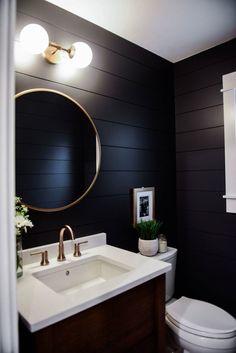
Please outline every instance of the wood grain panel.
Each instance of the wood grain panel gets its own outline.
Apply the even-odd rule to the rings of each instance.
[[[79,313],[36,332],[31,334],[28,330],[21,326],[20,334],[21,352],[30,350],[34,353],[54,353],[55,349],[59,353],[73,352],[90,353],[107,353],[111,352],[118,353],[140,353],[144,351],[150,353],[163,353],[165,348],[165,274],[125,292]],[[147,345],[147,339],[151,340]]]

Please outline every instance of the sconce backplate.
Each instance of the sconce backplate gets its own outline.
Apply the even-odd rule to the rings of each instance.
[[[56,47],[49,45],[47,49],[44,52],[44,56],[47,61],[53,64],[59,64],[65,60],[65,55],[68,55],[64,51],[56,48]]]

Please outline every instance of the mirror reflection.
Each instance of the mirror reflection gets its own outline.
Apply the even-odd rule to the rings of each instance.
[[[24,203],[31,208],[42,211],[58,211],[69,207],[80,201],[92,187],[97,177],[100,164],[100,144],[96,127],[87,112],[73,99],[57,91],[42,89],[35,89],[22,92],[16,95],[16,195],[21,197]]]

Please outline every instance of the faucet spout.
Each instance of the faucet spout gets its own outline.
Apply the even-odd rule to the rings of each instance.
[[[66,260],[66,258],[64,252],[64,234],[66,230],[68,231],[72,240],[76,239],[75,238],[74,233],[72,229],[69,225],[65,225],[61,228],[59,238],[58,256],[57,259],[58,261],[62,261]]]

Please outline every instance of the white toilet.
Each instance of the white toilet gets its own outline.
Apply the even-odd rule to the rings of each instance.
[[[171,263],[172,265],[172,270],[166,274],[166,323],[172,336],[177,344],[182,349],[184,353],[236,353],[236,320],[230,314],[216,306],[205,302],[185,297],[178,299],[173,299],[174,290],[175,274],[177,255],[177,249],[168,247],[168,251],[165,253],[159,253],[154,258]]]

